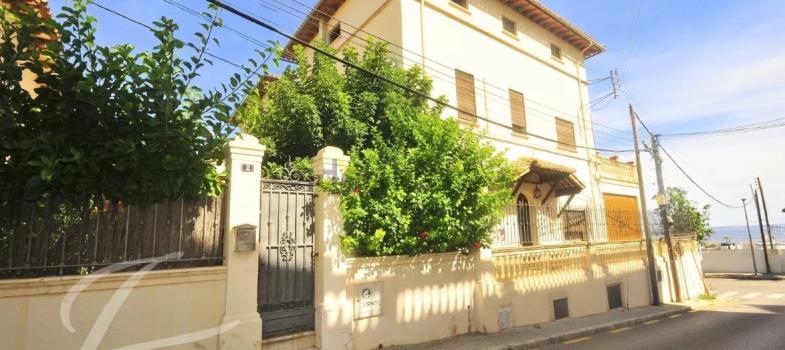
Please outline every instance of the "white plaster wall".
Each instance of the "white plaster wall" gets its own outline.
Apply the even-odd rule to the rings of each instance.
[[[703,250],[702,251],[702,264],[703,272],[712,273],[754,273],[755,269],[753,265],[751,251],[748,249],[724,250]],[[783,273],[783,266],[781,256],[784,254],[782,250],[768,250],[769,265],[773,273]],[[766,268],[763,249],[755,249],[754,252],[758,273],[765,273]]]
[[[109,349],[163,339],[216,327],[220,324],[224,311],[226,269],[222,267],[193,269],[153,271],[141,279],[138,286],[131,289],[127,298],[109,324],[98,346],[99,349]],[[71,334],[61,322],[60,311],[66,292],[82,277],[76,276],[0,281],[0,347],[6,349],[77,349],[81,347],[99,315],[116,292],[129,291],[121,286],[131,273],[120,273],[101,278],[79,294],[71,308],[70,319],[76,332]],[[169,349],[217,349],[217,338],[213,335]]]

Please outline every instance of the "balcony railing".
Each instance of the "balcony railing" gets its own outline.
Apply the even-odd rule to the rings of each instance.
[[[505,208],[501,222],[492,232],[493,245],[498,247],[511,246],[529,246],[563,244],[591,241],[607,241],[616,242],[640,240],[644,238],[643,222],[639,212],[635,210],[612,210],[601,208],[563,208],[559,207],[518,204]],[[683,220],[677,216],[673,217],[674,225],[671,232],[675,235],[680,234],[691,234],[692,230],[689,221]],[[656,212],[650,212],[649,217],[654,235],[661,235],[663,231],[659,216]]]

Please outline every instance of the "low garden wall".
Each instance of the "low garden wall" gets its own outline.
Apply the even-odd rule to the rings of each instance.
[[[0,281],[0,333],[0,344],[6,349],[35,349],[122,348],[134,345],[147,348],[186,343],[176,348],[189,349],[214,349],[218,348],[217,329],[223,316],[226,290],[226,269],[222,267],[151,271],[137,275],[133,273],[118,273],[95,278],[96,275],[36,278]]]
[[[752,254],[749,248],[744,249],[724,250],[702,250],[702,268],[704,272],[711,273],[754,273],[757,266],[757,272],[762,273],[766,273],[766,263],[764,259],[764,250],[758,248],[754,249],[756,267],[752,263]],[[785,272],[782,256],[785,255],[785,250],[768,250],[769,266],[772,273],[781,273]]]

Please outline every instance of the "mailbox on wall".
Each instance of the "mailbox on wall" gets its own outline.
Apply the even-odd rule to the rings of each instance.
[[[239,225],[234,227],[235,235],[235,252],[251,252],[256,250],[256,225],[245,224],[243,225]]]

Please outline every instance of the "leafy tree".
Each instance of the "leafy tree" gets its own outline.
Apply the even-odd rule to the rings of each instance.
[[[344,182],[338,183],[322,183],[322,187],[342,194],[341,208],[346,233],[342,243],[347,251],[360,256],[394,255],[473,250],[488,244],[488,232],[498,221],[502,208],[510,199],[512,175],[505,158],[471,132],[461,128],[456,121],[440,119],[441,107],[430,105],[428,99],[385,82],[357,69],[338,66],[331,58],[318,54],[309,58],[299,47],[295,52],[297,66],[286,70],[280,78],[265,85],[262,92],[250,98],[237,116],[239,124],[267,144],[271,160],[276,163],[313,156],[320,149],[328,145],[350,150],[351,160]],[[350,62],[412,88],[426,96],[431,94],[432,83],[419,67],[403,68],[388,58],[386,45],[371,41],[361,55],[350,47],[341,53]]]
[[[409,130],[413,139],[411,143],[388,144],[379,139],[369,148],[353,152],[345,181],[336,187],[342,195],[341,208],[344,218],[346,234],[342,242],[346,250],[361,256],[415,254],[457,251],[467,252],[490,244],[488,233],[499,220],[504,206],[509,203],[513,174],[504,157],[491,146],[481,142],[479,137],[464,129],[455,120],[441,120],[437,114],[421,114],[414,117],[417,127]]]
[[[410,137],[405,134],[394,135],[394,125],[399,124],[412,125],[418,113],[433,112],[426,99],[411,94],[392,85],[371,77],[365,73],[345,66],[342,71],[330,57],[316,54],[310,59],[299,46],[295,50],[296,66],[286,70],[278,79],[263,85],[264,95],[258,92],[249,98],[236,116],[236,120],[245,131],[255,135],[268,147],[266,157],[273,162],[280,163],[293,159],[312,156],[320,149],[329,145],[349,150],[355,147],[364,148],[370,147],[375,136],[389,141],[399,137]],[[399,67],[386,56],[387,50],[386,45],[380,42],[370,42],[361,56],[351,47],[344,50],[343,56],[348,61],[424,93],[430,93],[432,84],[419,67],[404,69]],[[319,44],[322,49],[334,53],[332,48]]]
[[[698,241],[703,241],[712,235],[713,231],[709,223],[710,215],[710,205],[705,205],[700,209],[696,208],[693,204],[687,197],[687,193],[684,189],[676,187],[668,187],[666,192],[668,197],[672,219],[677,230],[693,230]]]
[[[195,35],[196,42],[186,43],[175,37],[179,26],[170,19],[162,18],[154,22],[151,31],[159,42],[151,51],[137,52],[131,45],[101,46],[95,42],[96,20],[86,14],[88,0],[74,0],[70,6],[64,6],[58,20],[42,19],[29,7],[0,8],[0,77],[0,190],[3,201],[21,198],[33,200],[46,195],[82,200],[86,198],[121,200],[128,202],[150,202],[182,196],[191,197],[221,192],[221,176],[214,166],[222,160],[222,149],[232,131],[228,116],[240,101],[240,96],[253,86],[236,73],[219,89],[204,92],[193,83],[211,62],[207,53],[212,45],[219,45],[214,31],[222,22],[210,12],[204,13],[209,19]],[[39,84],[35,98],[19,87],[25,70],[35,73]],[[181,58],[180,54],[186,46],[194,51],[193,57]],[[246,74],[258,67],[252,59]]]

